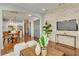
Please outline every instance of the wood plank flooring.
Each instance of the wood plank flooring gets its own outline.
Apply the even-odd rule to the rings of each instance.
[[[30,35],[26,35],[26,37],[25,35],[23,40],[23,38],[19,39],[21,40],[17,39],[17,42],[12,43],[12,41],[11,41],[7,44],[4,43],[5,47],[4,45],[4,49],[1,50],[1,55],[2,55],[12,52],[14,48],[14,45],[20,43],[24,41],[25,42],[29,41],[30,39],[31,41],[31,36]]]
[[[66,45],[58,43],[50,42],[51,47],[52,47],[65,53],[65,56],[79,56],[79,49],[74,49],[73,47]]]
[[[59,44],[52,42],[51,41],[49,45],[52,47],[65,53],[65,56],[79,56],[79,49],[75,49],[72,47],[62,44],[58,43]],[[8,53],[12,51],[13,51],[13,49],[14,45],[19,43],[24,41],[19,41],[18,39],[18,42],[13,44],[11,42],[4,47],[5,48],[1,50],[1,55],[7,54]],[[25,41],[27,41],[31,40],[30,35],[29,37],[27,36],[25,36]],[[27,38],[28,37],[28,40],[26,40]]]

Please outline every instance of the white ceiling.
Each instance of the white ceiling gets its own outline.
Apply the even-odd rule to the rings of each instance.
[[[36,13],[45,14],[51,12],[57,8],[61,5],[63,4],[53,3],[11,3],[7,5],[12,5],[16,7],[20,7],[18,8],[25,10],[27,12],[28,10],[28,13],[20,13],[22,12],[18,13],[17,11],[4,11],[4,20],[6,20],[10,19],[15,18],[16,21],[19,17],[19,21],[22,21],[21,18],[27,18],[28,20],[28,14],[30,14],[30,12]],[[45,8],[46,10],[47,11],[43,11],[42,8]]]
[[[41,13],[42,14],[46,13],[51,12],[57,8],[62,4],[60,3],[14,3],[16,4],[12,4],[14,5],[21,8],[26,10],[27,12],[27,10],[31,12]],[[48,11],[43,12],[45,11],[42,11],[42,8],[44,8]]]
[[[3,13],[3,21],[7,21],[12,20],[15,22],[20,22],[24,21],[21,19],[25,19],[24,20],[27,19],[28,19],[28,15],[26,13],[22,13],[15,11],[10,11],[4,10]]]

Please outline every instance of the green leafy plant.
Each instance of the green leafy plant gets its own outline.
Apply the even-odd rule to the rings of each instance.
[[[47,46],[45,46],[46,44],[46,37],[47,36],[48,37],[50,33],[51,35],[52,29],[51,28],[51,24],[48,24],[46,20],[45,25],[44,27],[43,25],[44,32],[45,32],[46,36],[44,36],[41,36],[39,40],[40,46],[43,48]]]
[[[41,47],[45,47],[46,42],[45,37],[46,36],[41,36],[39,40],[40,45]]]
[[[45,26],[43,26],[43,30],[48,38],[49,34],[51,34],[52,30],[52,28],[51,30],[52,25],[47,23],[47,21],[45,22]]]

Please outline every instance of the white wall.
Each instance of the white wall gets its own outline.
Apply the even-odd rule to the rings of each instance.
[[[56,28],[56,22],[59,21],[68,20],[72,19],[76,19],[78,24],[78,29],[79,27],[79,4],[63,4],[65,5],[61,5],[60,7],[53,11],[53,13],[49,13],[45,15],[44,20],[45,20],[44,23],[47,19],[48,22],[52,24],[52,29],[53,31],[50,37],[52,41],[55,41],[55,36],[57,33],[62,34],[67,33],[65,34],[72,35],[73,35],[77,37],[77,39],[76,44],[77,42],[76,47],[79,48],[79,28],[78,31],[57,31]],[[67,38],[65,40],[66,41],[60,40],[62,43],[71,43],[70,45],[72,46],[72,45],[71,41],[72,42],[74,41],[72,40],[69,38],[67,39],[69,39],[71,40],[66,40]],[[73,25],[72,24],[72,26],[73,26]],[[65,37],[64,36],[64,38],[65,38]],[[61,37],[61,39],[62,39],[62,38]]]
[[[34,23],[31,19],[31,36],[34,37]]]
[[[3,44],[2,35],[3,37],[2,32],[2,22],[3,24],[2,17],[2,10],[0,10],[0,52],[3,47]]]

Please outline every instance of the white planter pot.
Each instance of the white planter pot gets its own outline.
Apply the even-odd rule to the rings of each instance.
[[[47,49],[45,48],[46,49],[42,49],[42,54],[41,52],[42,56],[46,56],[47,54]]]

